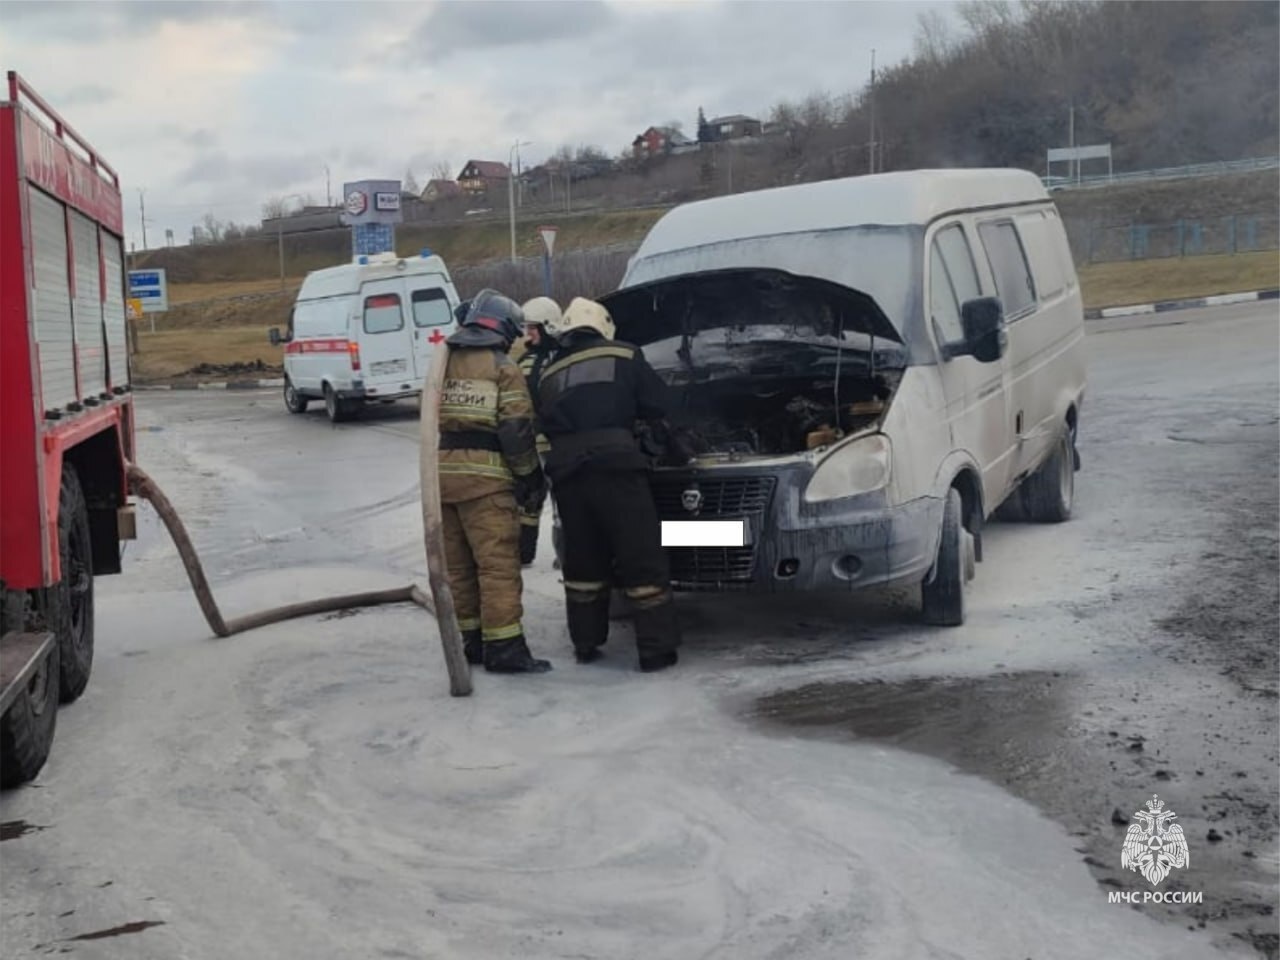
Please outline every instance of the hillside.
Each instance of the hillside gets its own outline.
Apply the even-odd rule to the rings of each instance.
[[[1212,222],[1233,215],[1255,215],[1267,221],[1273,234],[1280,201],[1280,176],[1273,170],[1208,177],[1133,183],[1054,192],[1053,196],[1068,226],[1078,260],[1087,260],[1084,234],[1132,224],[1165,225],[1181,220]],[[276,238],[259,237],[214,245],[182,247],[154,251],[138,258],[137,267],[164,267],[175,289],[172,302],[217,301],[229,310],[227,296],[268,295],[279,291],[279,264]],[[558,226],[557,264],[576,252],[634,248],[666,208],[647,208],[521,219],[517,232],[518,254],[523,257],[540,257],[543,248],[535,226],[544,222]],[[506,221],[441,225],[402,225],[397,231],[397,252],[411,256],[425,247],[442,256],[462,281],[468,268],[509,258],[509,228]],[[349,232],[343,229],[283,238],[286,278],[299,279],[309,271],[349,260]],[[172,320],[186,322],[186,311],[175,311]]]
[[[135,267],[165,268],[170,284],[204,284],[222,282],[268,281],[279,276],[278,238],[272,235],[215,244],[154,250],[138,256]],[[636,245],[666,208],[649,208],[568,215],[540,215],[537,220],[521,219],[518,225],[517,250],[521,257],[540,256],[543,248],[535,227],[544,224],[557,225],[556,252]],[[412,256],[427,247],[456,269],[510,255],[510,228],[506,220],[442,225],[404,224],[396,229],[397,252]],[[350,260],[350,232],[344,228],[283,237],[285,276],[300,277],[310,271]]]

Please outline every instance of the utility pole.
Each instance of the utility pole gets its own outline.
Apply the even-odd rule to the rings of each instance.
[[[517,261],[515,198],[515,168],[518,161],[518,151],[520,147],[530,145],[530,142],[521,142],[517,140],[512,146],[509,152],[508,179],[511,261],[514,265]]]
[[[869,173],[874,173],[876,168],[875,157],[876,146],[875,141],[875,52],[874,47],[871,52],[871,63],[870,82],[868,98],[869,130],[869,141],[868,145],[869,155]]]
[[[330,167],[326,164],[324,168],[326,177],[326,198],[327,206],[332,207],[333,205],[331,189],[330,172]]]
[[[140,218],[142,237],[143,248],[145,252],[148,248],[146,233],[145,200],[144,202],[145,190],[138,188],[140,207]]]
[[[1074,150],[1075,146],[1074,125],[1074,104],[1072,101],[1069,111],[1069,146]],[[1070,162],[1069,173],[1069,178],[1074,179],[1078,181],[1079,173],[1079,160],[1073,155]]]

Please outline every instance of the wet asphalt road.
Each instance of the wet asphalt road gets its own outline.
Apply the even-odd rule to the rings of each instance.
[[[1278,334],[1274,303],[1092,324],[1075,517],[1067,526],[992,525],[964,628],[934,631],[914,624],[915,591],[817,598],[683,598],[686,651],[679,671],[654,679],[634,674],[626,627],[618,627],[603,667],[575,668],[569,657],[547,535],[525,590],[531,641],[558,669],[540,682],[480,677],[471,701],[448,699],[433,628],[411,609],[384,610],[278,627],[228,641],[210,641],[159,524],[144,505],[122,577],[99,580],[99,653],[89,693],[61,714],[53,758],[35,786],[0,797],[0,955],[108,957],[544,957],[1023,957],[1273,955],[1277,952],[1277,444]],[[291,418],[273,393],[139,394],[140,458],[184,515],[228,615],[293,599],[422,579],[414,407],[376,407],[360,422],[331,427],[320,412]],[[1203,905],[1108,905],[1107,892],[1153,889],[1118,863],[1124,823],[1155,792],[1180,816],[1191,858],[1158,889],[1203,892]]]

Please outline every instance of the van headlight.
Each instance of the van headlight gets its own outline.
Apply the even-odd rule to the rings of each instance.
[[[804,501],[812,503],[859,495],[880,489],[887,485],[890,477],[891,447],[888,437],[883,434],[873,434],[852,442],[833,451],[818,464],[804,491]]]

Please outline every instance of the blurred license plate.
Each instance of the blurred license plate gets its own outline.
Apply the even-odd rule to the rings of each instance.
[[[696,520],[662,521],[662,547],[744,547],[750,544],[750,530],[745,520]]]

